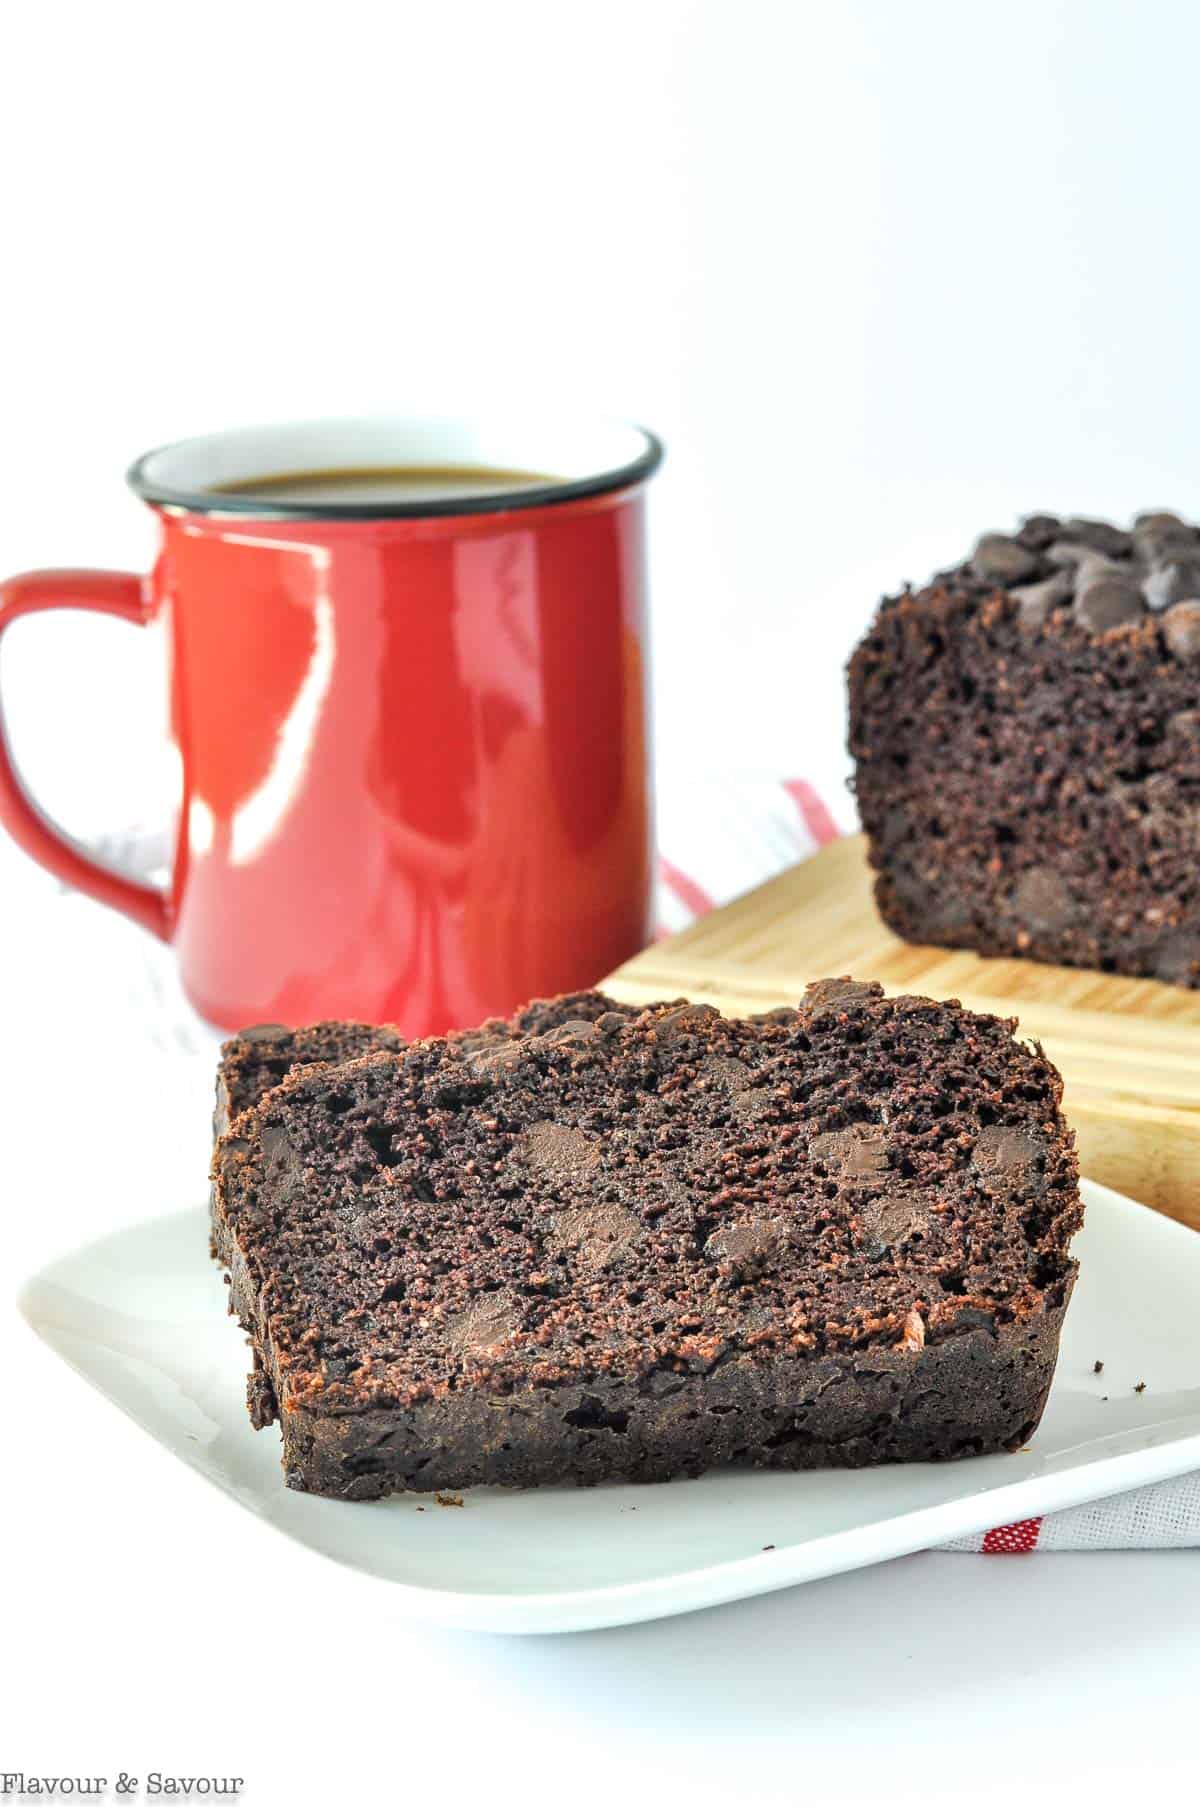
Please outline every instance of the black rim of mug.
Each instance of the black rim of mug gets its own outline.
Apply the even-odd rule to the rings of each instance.
[[[639,456],[621,465],[579,478],[487,494],[398,502],[319,503],[274,501],[249,493],[223,493],[216,490],[178,489],[151,480],[146,469],[160,455],[189,442],[183,441],[155,448],[139,457],[127,472],[127,483],[142,500],[156,507],[187,513],[259,519],[342,520],[429,518],[489,514],[553,506],[628,488],[646,481],[656,471],[664,455],[663,443],[647,427],[633,426],[645,443]]]

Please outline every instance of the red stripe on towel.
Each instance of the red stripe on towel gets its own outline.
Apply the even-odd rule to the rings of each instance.
[[[1019,1554],[1030,1553],[1036,1549],[1043,1521],[1041,1516],[1015,1522],[989,1531],[983,1537],[981,1552],[987,1554]]]
[[[661,854],[659,860],[660,875],[663,881],[675,895],[679,902],[695,916],[699,917],[711,912],[714,906],[711,898],[697,882],[681,871]]]
[[[806,829],[819,847],[839,838],[839,831],[827,807],[809,782],[802,779],[783,780],[783,787],[797,807]]]

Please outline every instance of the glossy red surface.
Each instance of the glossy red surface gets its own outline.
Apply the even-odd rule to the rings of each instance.
[[[106,609],[134,622],[162,616],[168,635],[172,730],[179,749],[184,791],[173,880],[167,899],[94,868],[35,813],[5,759],[0,761],[0,817],[26,849],[65,879],[175,941],[185,990],[201,1013],[224,1028],[266,1019],[295,1023],[336,1015],[395,1022],[410,1036],[473,1023],[536,995],[591,984],[646,941],[651,871],[642,490],[635,488],[539,508],[431,519],[261,521],[161,512],[162,548],[149,584],[114,573],[47,573],[13,581],[0,592],[0,626],[32,608],[63,605]]]

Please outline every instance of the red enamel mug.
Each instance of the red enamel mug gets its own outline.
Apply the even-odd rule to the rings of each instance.
[[[662,458],[658,440],[638,427],[560,422],[481,423],[383,418],[298,423],[201,437],[147,453],[128,478],[159,518],[161,546],[151,574],[49,569],[0,584],[0,632],[21,615],[66,606],[165,627],[171,725],[182,781],[172,881],[163,893],[103,869],[47,821],[18,780],[0,724],[0,819],[22,847],[59,877],[174,944],[186,993],[202,1016],[226,1029],[265,1019],[294,1024],[332,1017],[392,1022],[413,1036],[476,1023],[533,997],[590,985],[645,944],[650,924],[651,844],[644,541],[644,486]],[[476,493],[383,500],[283,501],[281,491],[254,496],[253,480],[290,472],[351,473],[431,467],[496,473]],[[535,474],[505,489],[505,472]]]

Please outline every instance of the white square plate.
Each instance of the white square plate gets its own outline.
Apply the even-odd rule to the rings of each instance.
[[[674,1484],[528,1491],[472,1489],[460,1509],[441,1509],[429,1495],[406,1495],[371,1504],[336,1503],[289,1491],[282,1483],[277,1434],[252,1432],[243,1405],[248,1352],[235,1324],[225,1314],[225,1287],[206,1254],[207,1221],[199,1210],[153,1220],[82,1248],[29,1281],[21,1305],[32,1326],[74,1369],[183,1461],[294,1542],[297,1590],[340,1594],[384,1584],[390,1605],[444,1626],[491,1631],[547,1632],[627,1623],[734,1600],[924,1548],[954,1537],[1125,1490],[1200,1466],[1200,1236],[1100,1186],[1085,1183],[1087,1222],[1076,1243],[1082,1271],[1067,1318],[1058,1370],[1043,1423],[1026,1451],[963,1461],[798,1474],[725,1472]]]

